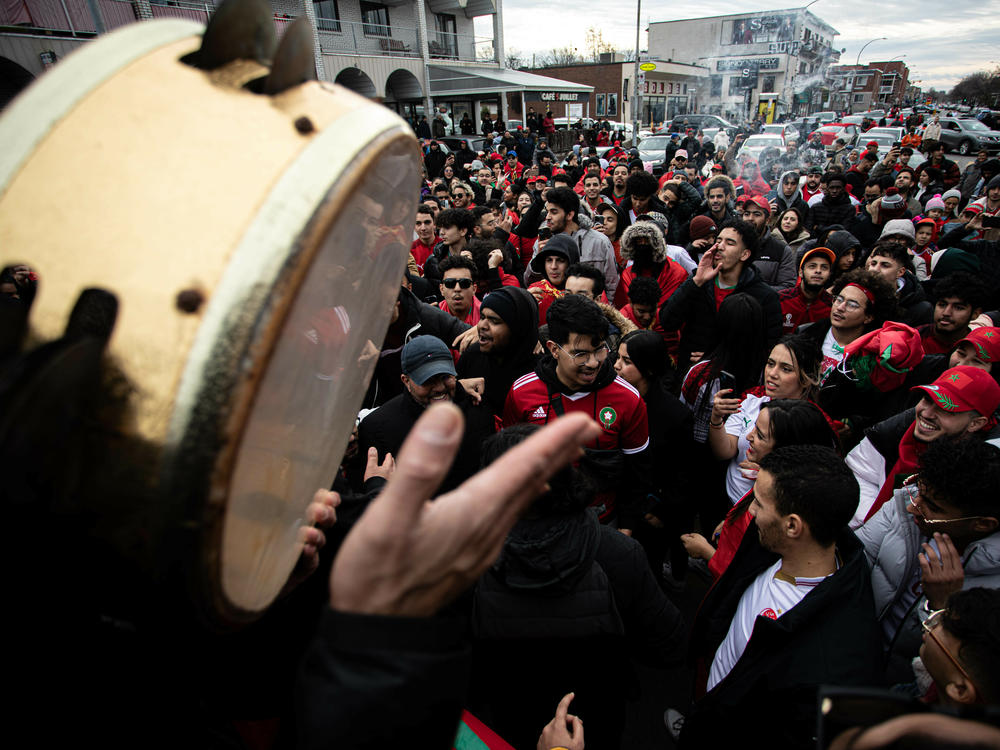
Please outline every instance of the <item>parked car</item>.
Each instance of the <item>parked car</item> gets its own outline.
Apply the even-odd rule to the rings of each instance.
[[[685,121],[687,126],[701,130],[712,127],[717,128],[726,128],[727,132],[736,130],[734,126],[726,120],[716,115],[704,114],[686,114],[675,116],[668,126],[659,131],[685,133]]]
[[[784,141],[782,137],[768,134],[756,134],[748,137],[741,147],[737,155],[737,159],[742,159],[749,157],[759,161],[760,154],[767,148],[773,147],[780,150],[784,148]]]
[[[940,118],[941,130],[941,141],[944,145],[946,150],[955,150],[963,156],[984,149],[992,153],[1000,151],[1000,131],[992,130],[979,120],[968,118]]]
[[[464,141],[468,143],[470,150],[476,153],[482,151],[487,154],[493,151],[492,139],[487,139],[482,136],[464,135],[455,135],[438,139],[439,143],[445,144],[451,153],[460,150],[460,142]]]
[[[838,120],[836,112],[830,111],[821,111],[809,115],[806,119],[811,122],[815,122],[817,120],[824,125]]]
[[[798,127],[791,123],[782,123],[780,124],[767,124],[761,127],[761,134],[770,135],[776,135],[782,138],[783,142],[790,138],[796,141],[800,140]]]
[[[893,140],[897,141],[901,140],[906,131],[901,127],[875,127],[865,132],[865,137],[880,135],[885,135],[892,136]]]
[[[849,115],[841,118],[840,123],[846,123],[861,126],[864,120],[868,118],[864,115],[857,114],[859,115]]]
[[[835,122],[823,126],[809,134],[810,141],[815,134],[819,134],[822,142],[828,151],[833,151],[834,142],[841,137],[849,147],[855,145],[860,129],[858,125],[849,123]]]
[[[661,175],[665,167],[665,150],[670,141],[669,135],[654,135],[647,138],[641,139],[638,144],[639,158],[646,164],[651,165],[652,173],[656,176]]]

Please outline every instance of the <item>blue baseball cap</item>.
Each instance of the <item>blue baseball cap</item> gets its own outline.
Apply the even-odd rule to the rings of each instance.
[[[435,336],[423,335],[412,339],[404,345],[401,356],[401,365],[402,373],[419,385],[423,385],[433,377],[444,374],[452,376],[456,376],[453,357],[447,345]]]

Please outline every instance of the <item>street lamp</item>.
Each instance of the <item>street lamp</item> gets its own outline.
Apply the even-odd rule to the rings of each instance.
[[[635,49],[635,57],[633,81],[634,83],[634,92],[632,102],[632,147],[638,146],[639,118],[642,116],[639,110],[641,103],[641,92],[639,84],[640,60],[640,38],[641,16],[641,0],[637,0],[636,42]]]
[[[856,66],[860,66],[860,57],[865,48],[871,44],[877,41],[888,40],[887,36],[873,39],[865,43],[859,51],[856,62]]]

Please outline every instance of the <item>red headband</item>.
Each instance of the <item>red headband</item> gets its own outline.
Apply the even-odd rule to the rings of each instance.
[[[857,283],[851,282],[853,283],[849,283],[844,287],[854,287],[860,290],[872,305],[875,303],[875,297],[872,292],[863,286]]]

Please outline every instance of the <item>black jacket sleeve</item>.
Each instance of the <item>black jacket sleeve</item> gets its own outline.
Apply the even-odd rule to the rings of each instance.
[[[530,238],[537,237],[539,229],[544,218],[543,212],[545,204],[540,194],[534,197],[533,202],[521,219],[517,226],[513,228],[513,233],[521,237]]]
[[[703,294],[703,290],[694,282],[693,278],[689,278],[671,295],[660,309],[659,316],[661,326],[668,331],[678,330],[689,318],[697,303],[698,295]]]
[[[402,618],[359,615],[326,610],[318,634],[304,658],[296,690],[299,741],[302,748],[349,750],[357,748],[382,748],[404,744],[425,747],[449,748],[454,739],[469,680],[470,654],[462,621],[439,618]]]

